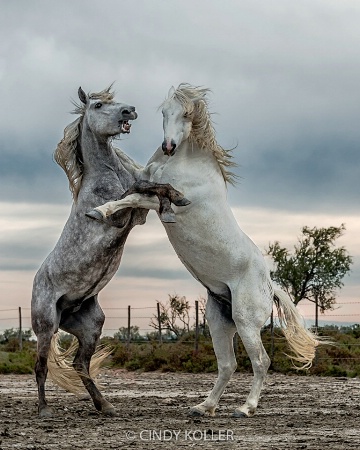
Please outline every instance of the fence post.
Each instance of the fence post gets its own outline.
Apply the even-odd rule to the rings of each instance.
[[[315,331],[317,334],[318,330],[318,311],[319,307],[318,302],[318,297],[319,296],[315,295]]]
[[[318,331],[318,309],[319,311],[318,297],[316,293],[315,295],[315,332],[317,335]],[[313,361],[313,365],[314,367],[317,365],[318,361],[318,353],[316,348],[315,351],[315,356]]]
[[[273,364],[274,354],[274,321],[273,310],[272,310],[270,318],[270,326],[271,338],[270,357],[270,366],[272,369]]]
[[[233,345],[235,357],[236,359],[238,356],[238,349],[239,345],[238,338],[238,334],[236,331],[233,338]]]
[[[160,309],[160,305],[158,301],[157,304],[157,315],[158,319],[159,333],[159,343],[162,344],[162,335],[161,320]]]
[[[22,337],[22,314],[21,307],[19,307],[19,334],[18,336],[19,348],[21,352],[23,348]]]
[[[199,352],[198,351],[198,347],[199,331],[199,304],[198,300],[195,300],[195,353]]]
[[[128,321],[127,338],[127,343],[129,346],[131,339],[131,307],[132,306],[128,305]]]

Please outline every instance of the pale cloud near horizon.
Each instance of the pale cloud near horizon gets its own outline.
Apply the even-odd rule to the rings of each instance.
[[[139,322],[143,329],[147,329],[147,319],[137,321],[136,317],[150,317],[155,313],[156,301],[166,301],[169,294],[185,295],[192,304],[201,296],[206,297],[206,291],[185,269],[168,241],[163,227],[155,213],[150,212],[146,224],[133,229],[128,238],[119,272],[99,296],[100,302],[108,317],[105,328],[112,330],[126,325],[126,309],[129,304],[142,312],[135,311],[134,322]],[[38,266],[42,259],[41,252],[45,256],[52,248],[67,216],[67,207],[50,205],[39,205],[35,211],[37,218],[17,224],[16,219],[22,213],[27,214],[29,210],[27,205],[0,204],[1,209],[7,208],[9,213],[5,236],[0,239],[0,246],[6,238],[9,248],[13,248],[13,270],[0,270],[0,286],[8,292],[7,297],[2,298],[1,309],[17,307],[29,308],[31,295],[32,281]],[[338,226],[338,216],[334,215],[292,213],[281,211],[247,207],[243,208],[236,207],[232,209],[240,226],[252,239],[263,252],[270,242],[277,240],[291,250],[301,232],[301,226]],[[332,312],[327,315],[345,314],[344,316],[336,317],[337,321],[351,321],[360,322],[360,316],[357,305],[352,305],[358,298],[358,287],[360,283],[360,237],[359,233],[360,221],[356,215],[343,216],[347,230],[337,244],[344,246],[354,258],[355,262],[351,275],[344,278],[345,286],[338,294],[338,303],[345,303],[339,311]],[[30,243],[37,242],[37,249],[29,252],[23,250]],[[300,308],[304,314],[309,314],[309,306]],[[105,311],[110,308],[120,308],[120,311]],[[26,320],[24,326],[29,326],[30,322]],[[34,240],[34,235],[43,238]],[[119,316],[123,319],[110,319]]]

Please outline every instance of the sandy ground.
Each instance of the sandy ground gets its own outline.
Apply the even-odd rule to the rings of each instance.
[[[315,449],[319,450],[336,449],[360,449],[360,379],[284,376],[276,374],[268,376],[256,416],[246,419],[236,419],[232,417],[233,410],[243,402],[248,392],[251,379],[250,375],[235,374],[223,396],[216,417],[191,418],[187,416],[189,408],[205,398],[215,379],[216,374],[195,374],[131,373],[120,371],[105,371],[101,378],[105,395],[119,411],[116,417],[105,417],[97,413],[90,401],[79,399],[48,383],[48,400],[57,413],[50,419],[38,419],[37,414],[37,392],[33,376],[0,375],[0,449],[86,449],[174,449],[193,448],[216,449]]]

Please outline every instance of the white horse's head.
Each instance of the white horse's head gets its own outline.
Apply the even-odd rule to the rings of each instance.
[[[216,158],[225,181],[235,184],[236,180],[236,176],[226,168],[237,165],[232,160],[231,150],[226,150],[217,143],[215,131],[211,119],[211,115],[208,109],[208,105],[207,94],[210,89],[193,86],[187,83],[181,83],[176,90],[173,86],[169,91],[168,97],[161,105],[163,117],[164,140],[162,144],[162,151],[169,156],[173,156],[181,144],[188,138],[193,146],[201,151],[212,153]]]
[[[188,139],[192,130],[193,118],[195,109],[199,101],[203,98],[204,94],[202,92],[196,96],[191,98],[183,89],[171,87],[168,94],[168,97],[162,105],[164,140],[162,144],[163,153],[171,156],[175,154],[176,150],[184,140]]]
[[[82,102],[84,113],[84,125],[89,127],[91,131],[101,136],[108,137],[114,136],[122,133],[129,134],[131,126],[128,120],[134,120],[138,117],[134,107],[126,104],[113,102],[113,93],[110,92],[110,88],[97,94],[86,95],[84,91],[80,87],[78,91],[79,98]]]

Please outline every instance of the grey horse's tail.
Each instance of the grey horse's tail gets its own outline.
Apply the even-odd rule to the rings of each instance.
[[[294,366],[298,369],[308,369],[312,366],[312,362],[316,353],[316,347],[321,344],[333,344],[325,338],[321,338],[310,331],[306,329],[302,317],[296,308],[293,302],[285,292],[278,290],[274,291],[274,301],[278,311],[278,316],[281,328],[294,355],[287,355],[296,363],[301,363]]]
[[[67,391],[79,396],[84,395],[86,391],[78,373],[72,366],[73,355],[78,347],[78,343],[75,337],[70,346],[67,350],[62,349],[59,342],[59,333],[55,333],[52,338],[49,354],[47,362],[49,376],[53,382]],[[99,374],[102,363],[111,353],[112,349],[108,346],[99,346],[98,348],[92,357],[90,365],[90,378],[94,380],[97,376]]]

